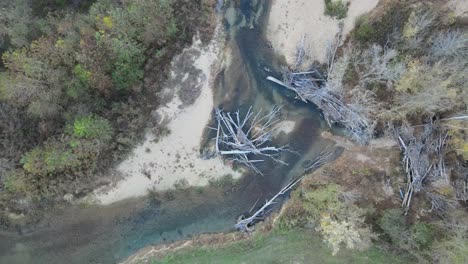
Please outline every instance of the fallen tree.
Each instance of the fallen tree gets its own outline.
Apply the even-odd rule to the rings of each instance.
[[[417,128],[423,131],[416,132],[415,128],[406,124],[400,127],[396,133],[396,136],[400,144],[401,149],[403,153],[402,162],[406,176],[406,185],[405,190],[402,194],[403,199],[402,204],[406,214],[410,207],[412,198],[415,193],[421,192],[424,188],[424,182],[431,180],[444,180],[449,181],[445,163],[445,157],[447,141],[448,136],[447,131],[440,128],[432,123],[421,126]],[[440,199],[435,200],[435,198],[441,198],[434,195],[428,195],[433,206],[440,204]]]
[[[254,226],[258,221],[263,220],[266,215],[271,211],[273,205],[278,204],[277,199],[281,196],[285,194],[289,191],[302,180],[305,176],[305,174],[300,177],[290,182],[284,187],[275,195],[270,199],[266,201],[264,205],[257,210],[249,217],[245,217],[244,215],[240,216],[235,226],[237,230],[245,232],[250,232],[254,230]],[[307,172],[315,169],[334,159],[336,153],[334,148],[329,147],[324,149],[311,161],[311,165],[307,167]]]
[[[368,93],[363,93],[359,91],[359,95],[354,96],[356,103],[345,104],[342,92],[342,80],[346,68],[349,62],[348,56],[344,56],[338,63],[335,55],[342,40],[341,30],[327,48],[327,63],[325,73],[317,66],[312,65],[305,70],[300,70],[301,65],[303,64],[305,51],[303,39],[297,49],[296,62],[293,68],[284,71],[282,81],[272,76],[268,76],[267,79],[295,92],[300,100],[304,102],[311,102],[321,109],[324,117],[329,125],[338,124],[346,128],[358,143],[365,144],[372,138],[375,124],[371,119],[373,102]]]
[[[275,147],[267,145],[272,139],[273,133],[278,127],[279,121],[278,116],[281,110],[281,106],[275,106],[266,115],[260,116],[261,112],[254,114],[251,106],[243,118],[238,110],[233,114],[224,112],[220,109],[215,109],[215,115],[217,122],[215,143],[216,153],[219,155],[224,156],[229,160],[242,164],[252,169],[257,173],[262,174],[260,170],[254,164],[265,161],[266,157],[278,163],[288,165],[280,159],[280,153],[286,150],[286,146]]]

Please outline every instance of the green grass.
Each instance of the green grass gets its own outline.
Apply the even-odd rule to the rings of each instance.
[[[336,256],[331,256],[331,250],[323,243],[318,235],[310,230],[300,229],[291,229],[293,230],[282,232],[275,232],[265,235],[257,235],[253,240],[237,242],[224,247],[216,248],[199,248],[181,251],[170,255],[161,260],[153,260],[152,264],[166,264],[187,263],[214,264],[220,263],[224,264],[253,263],[316,263],[320,264],[327,263],[389,263],[393,264],[402,263],[412,263],[403,257],[392,255],[376,248],[372,248],[364,252],[352,251],[344,249],[339,252]]]

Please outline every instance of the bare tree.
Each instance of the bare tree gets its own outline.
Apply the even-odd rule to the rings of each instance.
[[[403,63],[395,62],[396,57],[398,56],[398,52],[396,50],[374,44],[369,48],[363,51],[358,58],[356,62],[356,67],[359,77],[360,85],[365,86],[371,83],[381,83],[386,84],[389,86],[398,81],[405,70],[405,66]]]
[[[453,109],[462,108],[464,104],[463,100],[465,99],[463,95],[466,85],[466,74],[468,74],[468,69],[455,60],[450,61],[439,61],[432,64],[425,62],[419,62],[413,63],[412,69],[406,72],[395,88],[398,92],[395,97],[395,103],[391,106],[391,110],[394,114],[402,116],[409,116],[418,113],[429,116],[444,112]]]
[[[281,110],[281,106],[275,106],[270,112],[265,115],[261,116],[261,112],[254,114],[251,107],[248,110],[244,117],[241,117],[239,109],[233,114],[224,112],[220,109],[215,109],[215,115],[217,122],[215,143],[216,153],[222,156],[226,156],[228,160],[243,164],[252,169],[257,173],[261,174],[260,170],[255,165],[256,163],[263,162],[265,158],[269,158],[281,164],[287,164],[279,159],[282,151],[286,150],[286,146],[277,147],[265,145],[272,140],[273,133],[278,127],[279,119],[277,118]]]
[[[434,39],[430,50],[430,54],[433,59],[448,58],[466,58],[468,55],[468,36],[462,32],[458,30],[450,30],[452,31],[439,32]]]
[[[403,35],[405,39],[407,46],[411,49],[416,49],[420,47],[423,43],[423,42],[429,34],[432,27],[436,19],[436,15],[433,11],[425,9],[419,9],[412,12],[408,20],[405,24],[403,31]]]

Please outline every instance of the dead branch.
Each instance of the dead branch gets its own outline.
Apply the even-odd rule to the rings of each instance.
[[[241,231],[246,232],[250,232],[254,230],[254,225],[260,220],[264,219],[265,215],[271,210],[271,206],[277,203],[276,200],[281,196],[285,194],[301,181],[305,177],[305,173],[304,175],[294,180],[293,180],[284,187],[275,195],[269,200],[267,200],[265,204],[251,215],[250,217],[240,216],[236,224],[235,223],[235,228]],[[336,153],[334,148],[328,147],[323,150],[314,158],[313,165],[311,165],[309,169],[315,169],[323,165],[327,162],[331,161],[335,157],[334,154]]]
[[[361,198],[362,198],[362,194],[359,192],[355,190],[349,190],[351,191],[347,191],[340,193],[339,197],[344,201],[348,203],[353,203]]]
[[[431,204],[431,210],[433,210],[441,212],[445,212],[447,209],[456,207],[457,202],[437,193],[427,192],[427,198],[430,200]]]
[[[304,171],[304,172],[308,172],[318,168],[329,162],[335,158],[336,153],[336,149],[333,147],[328,147],[323,149],[322,149],[314,159],[306,164]]]
[[[371,83],[377,83],[375,82],[386,84],[390,86],[398,81],[405,70],[404,64],[402,63],[395,62],[395,58],[399,55],[397,51],[386,47],[383,48],[375,43],[369,48],[363,51],[356,62],[356,68],[359,75],[359,81],[361,86],[365,86]]]
[[[282,195],[283,195],[290,190],[299,182],[306,176],[304,175],[293,181],[288,184],[284,187],[274,196],[269,200],[267,200],[265,204],[253,214],[249,217],[245,218],[244,216],[241,216],[234,227],[240,231],[246,232],[250,232],[254,230],[253,226],[258,221],[263,219],[266,213],[268,212],[267,209],[271,206],[277,203],[275,200]]]
[[[402,206],[407,214],[410,207],[413,194],[423,190],[424,183],[428,180],[436,180],[443,179],[448,181],[448,177],[446,172],[445,155],[448,135],[446,131],[430,123],[422,127],[423,131],[416,133],[414,128],[406,124],[402,126],[396,134],[398,140],[403,153],[402,162],[406,176],[406,188],[403,197]]]
[[[281,152],[286,150],[286,146],[275,147],[266,145],[272,140],[273,132],[278,128],[279,122],[278,116],[282,107],[276,106],[264,116],[260,116],[260,112],[254,115],[251,106],[242,118],[238,109],[234,114],[224,112],[219,109],[215,109],[215,115],[217,122],[215,145],[217,155],[225,156],[229,160],[243,164],[261,175],[260,171],[254,163],[263,162],[265,158],[269,158],[280,164],[288,165],[279,159]]]

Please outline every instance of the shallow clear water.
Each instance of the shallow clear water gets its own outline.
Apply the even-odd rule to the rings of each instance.
[[[230,33],[227,45],[232,52],[231,65],[217,76],[215,90],[215,102],[226,110],[245,109],[251,104],[255,110],[262,109],[267,110],[276,104],[284,105],[282,118],[296,122],[295,130],[288,135],[284,134],[278,136],[278,144],[286,144],[301,155],[287,154],[285,158],[289,166],[267,163],[260,166],[265,176],[252,174],[244,176],[231,190],[207,189],[201,193],[193,191],[179,191],[174,201],[164,202],[161,206],[152,206],[144,199],[133,199],[105,207],[91,208],[70,208],[58,210],[45,220],[41,228],[14,234],[0,234],[0,263],[115,263],[147,245],[184,239],[196,234],[211,232],[231,231],[235,220],[239,215],[248,211],[257,200],[261,201],[272,196],[289,180],[303,172],[302,164],[326,143],[319,135],[323,121],[314,106],[304,104],[294,99],[294,95],[266,81],[266,77],[278,71],[282,62],[276,57],[264,37],[263,29],[267,15],[269,1],[258,1],[242,0],[237,8],[233,6],[227,10],[226,26]]]

